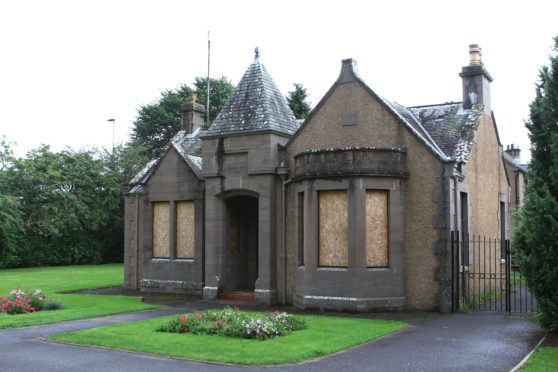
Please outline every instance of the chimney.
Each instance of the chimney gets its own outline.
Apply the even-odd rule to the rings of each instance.
[[[186,104],[180,104],[180,121],[181,129],[187,132],[185,133],[191,133],[195,132],[198,128],[203,127],[204,123],[205,107],[202,105],[196,102],[197,97],[195,93],[190,96],[190,102]]]
[[[507,145],[505,152],[515,160],[517,160],[519,163],[520,158],[520,154],[521,150],[519,147],[515,147],[514,144],[510,144],[512,145]]]
[[[459,74],[462,78],[463,94],[463,109],[471,109],[473,105],[478,104],[484,105],[484,112],[490,114],[491,110],[490,91],[490,84],[493,80],[493,79],[483,66],[481,49],[478,44],[471,44],[469,47],[470,61],[469,65],[462,68],[462,72]]]

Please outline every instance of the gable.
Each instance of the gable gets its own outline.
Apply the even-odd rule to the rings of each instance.
[[[381,98],[370,93],[366,86],[357,80],[335,84],[295,135],[289,142],[287,146],[290,158],[309,149],[338,149],[359,147],[364,148],[374,147],[379,148],[406,148],[410,150],[409,155],[413,152],[412,148],[421,147],[432,154],[432,158],[437,157],[431,149],[419,140],[406,126],[402,124],[400,119],[385,103]]]
[[[157,166],[153,171],[149,179],[144,186],[145,193],[149,193],[151,199],[164,199],[169,195],[174,195],[174,198],[187,198],[195,191],[198,180],[194,173],[173,146],[171,147],[165,155],[161,159]]]

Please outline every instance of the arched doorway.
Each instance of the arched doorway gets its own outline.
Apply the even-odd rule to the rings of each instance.
[[[252,196],[242,195],[226,199],[226,206],[227,216],[225,250],[223,255],[224,259],[224,272],[223,291],[227,292],[234,291],[253,291],[255,287],[255,283],[258,277],[258,198]]]

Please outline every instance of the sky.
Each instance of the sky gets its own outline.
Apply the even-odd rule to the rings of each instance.
[[[293,90],[293,83],[303,84],[314,107],[338,77],[342,58],[356,59],[361,78],[379,95],[406,106],[462,101],[460,70],[469,63],[468,45],[474,43],[481,45],[484,65],[495,81],[491,84],[492,104],[502,143],[517,145],[528,151],[529,142],[524,122],[528,117],[528,105],[533,99],[540,66],[548,64],[554,36],[558,35],[558,0],[505,1],[402,1],[323,1],[283,0],[279,1],[217,0],[186,1],[98,0],[93,1],[23,0],[19,1],[0,1],[0,135],[15,143],[12,148],[17,156],[25,156],[26,152],[46,143],[54,150],[100,147],[112,148],[113,126],[107,119],[115,118],[115,143],[127,143],[139,107],[156,100],[162,91],[193,83],[196,76],[206,76],[208,30],[211,42],[211,77],[227,76],[235,85],[254,58],[254,47],[260,47],[261,60],[283,93]],[[528,152],[522,151],[522,161],[529,160]]]

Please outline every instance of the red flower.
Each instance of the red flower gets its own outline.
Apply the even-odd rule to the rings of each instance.
[[[219,327],[219,323],[216,321],[214,322],[213,323],[214,328],[215,327]]]

